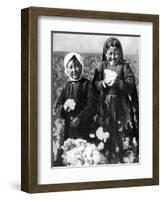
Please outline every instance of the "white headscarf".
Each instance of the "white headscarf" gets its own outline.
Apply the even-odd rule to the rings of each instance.
[[[72,52],[70,53],[69,53],[65,56],[64,61],[64,63],[65,73],[69,76],[70,80],[75,81],[77,81],[81,79],[83,71],[84,65],[84,63],[82,57],[81,58],[80,54]],[[77,79],[74,79],[71,77],[70,76],[67,72],[67,65],[68,63],[72,58],[74,55],[78,61],[81,65],[82,67],[82,71],[80,76],[79,79],[75,80]]]

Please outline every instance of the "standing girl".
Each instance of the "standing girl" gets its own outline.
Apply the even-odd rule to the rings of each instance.
[[[122,134],[128,134],[130,138],[136,137],[138,141],[138,99],[134,75],[132,71],[128,62],[123,59],[123,50],[120,41],[115,37],[111,37],[106,40],[104,45],[103,50],[102,60],[98,67],[95,69],[95,73],[93,81],[94,88],[95,94],[98,99],[98,121],[99,125],[103,127],[104,131],[108,131],[110,133],[110,137],[108,147],[111,156],[114,157],[116,153],[121,154],[123,150],[122,139]]]
[[[91,82],[87,79],[83,77],[83,69],[84,65],[82,57],[77,53],[72,52],[68,54],[67,54],[64,59],[64,65],[66,74],[69,76],[69,81],[64,85],[56,104],[56,110],[60,115],[62,119],[64,119],[65,123],[64,132],[64,140],[71,138],[75,139],[80,138],[89,140],[89,134],[91,130],[92,113],[93,109],[91,105],[92,105],[92,86]]]

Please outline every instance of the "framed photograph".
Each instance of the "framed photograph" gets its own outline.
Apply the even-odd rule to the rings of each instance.
[[[159,185],[159,180],[159,15],[124,13],[48,8],[30,7],[21,10],[21,121],[21,190],[31,193],[91,189],[97,189],[119,187]]]

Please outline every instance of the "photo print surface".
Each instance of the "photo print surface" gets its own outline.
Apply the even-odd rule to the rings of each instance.
[[[140,158],[139,151],[139,91],[140,35],[134,35],[101,34],[91,33],[58,32],[52,31],[51,34],[51,167],[78,167],[104,165],[131,164],[139,163]]]

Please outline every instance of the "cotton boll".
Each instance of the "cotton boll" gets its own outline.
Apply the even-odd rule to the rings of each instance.
[[[76,161],[77,162],[75,154],[75,149],[73,149],[71,150],[66,153],[67,155],[66,154],[67,159],[67,163],[71,165],[75,165]]]
[[[83,153],[83,156],[87,158],[87,159],[91,159],[91,156],[92,150],[90,146],[90,145],[86,147]]]
[[[89,162],[89,164],[92,164],[93,160],[92,162],[93,159],[92,154],[93,156],[93,151],[96,150],[96,146],[93,144],[87,143],[87,145],[83,153],[83,155],[85,162]]]
[[[129,121],[128,119],[127,123],[130,128],[133,129],[133,125],[130,119]]]
[[[104,72],[104,76],[105,78],[104,79],[106,84],[112,85],[111,84],[113,83],[117,76],[117,73],[111,70],[105,69]]]
[[[74,148],[76,145],[74,140],[70,138],[68,138],[64,143],[62,147],[62,148],[64,151],[68,151]]]
[[[87,143],[87,141],[80,138],[79,138],[75,140],[74,141],[74,142],[76,145],[78,147],[82,145],[86,145]]]
[[[74,99],[67,99],[65,103],[64,104],[64,109],[69,111],[72,110],[74,110],[76,105],[76,101],[75,103]],[[68,109],[69,107],[69,110]]]
[[[96,145],[95,144],[91,144],[91,146],[92,150],[96,150]]]
[[[62,154],[61,158],[62,156],[62,159],[63,165],[67,165],[67,156],[65,152],[64,154]]]
[[[96,130],[96,135],[99,140],[102,140],[103,138],[103,129],[104,128],[100,127]]]
[[[63,124],[64,124],[62,120],[60,119],[56,119],[54,123],[56,128],[55,129],[55,134],[58,135],[61,131],[63,128]]]
[[[135,153],[133,151],[129,150],[126,152],[124,159],[123,157],[124,162],[129,163],[134,163],[135,159]]]
[[[110,136],[109,132],[104,132],[102,127],[99,127],[96,131],[96,135],[98,139],[102,141],[103,139],[104,143],[105,143],[109,137]]]
[[[99,150],[103,150],[104,148],[104,143],[102,142],[100,142],[97,148]]]
[[[64,165],[73,166],[80,166],[82,165],[87,166],[95,164],[104,163],[102,164],[107,163],[107,159],[99,152],[99,150],[95,144],[88,143],[86,140],[80,139],[68,139],[64,142],[63,149],[64,151],[62,155],[63,163]],[[103,148],[104,144],[102,141],[101,145],[101,149]]]
[[[70,103],[70,107],[72,111],[73,110],[75,109],[75,105],[76,105],[75,101],[72,99]]]
[[[74,110],[75,108],[76,103],[75,102],[73,99],[70,99],[69,104],[68,104],[71,110]]]
[[[67,102],[65,102],[63,108],[64,106],[64,110],[67,110],[68,106]]]
[[[130,159],[127,157],[123,157],[123,162],[126,163],[130,163]]]
[[[130,138],[129,137],[125,137],[127,138],[124,138],[123,143],[123,149],[128,149],[130,147],[129,142],[130,142]]]
[[[130,163],[134,163],[135,157],[135,156],[134,152],[130,151],[128,157],[130,161]]]
[[[85,145],[83,143],[82,145],[78,147],[76,151],[82,153],[84,151],[85,147]]]
[[[95,138],[95,134],[89,134],[90,139],[91,138]]]
[[[93,158],[94,164],[98,164],[99,163],[101,159],[100,160],[100,155],[98,151],[94,151],[92,152],[93,154]]]
[[[98,136],[99,141],[100,140],[103,140],[103,134],[101,132]]]
[[[134,147],[137,147],[138,145],[135,137],[134,137],[132,142],[133,142]]]
[[[96,134],[103,133],[103,127],[100,127],[96,130]]]
[[[103,138],[104,144],[110,136],[109,132],[104,132],[103,134]]]

